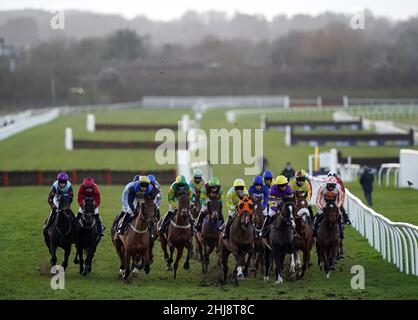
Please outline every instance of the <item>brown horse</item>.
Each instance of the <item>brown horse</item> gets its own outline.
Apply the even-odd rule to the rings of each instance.
[[[219,217],[222,215],[222,206],[221,202],[217,198],[212,200],[208,201],[207,206],[208,213],[203,223],[201,232],[196,232],[196,240],[199,254],[201,258],[202,266],[202,271],[204,274],[208,273],[209,259],[210,254],[212,253],[218,244],[219,240],[219,235],[220,233],[219,228],[222,223]]]
[[[257,199],[255,202],[254,219],[254,223],[256,234],[254,241],[255,249],[255,254],[253,257],[253,269],[250,271],[254,272],[254,277],[256,277],[257,269],[258,271],[259,266],[264,267],[264,248],[261,237],[259,235],[262,229],[264,221],[264,218],[262,206],[262,199]]]
[[[225,284],[227,282],[228,266],[228,258],[231,253],[234,256],[236,264],[235,268],[237,272],[235,279],[235,283],[238,284],[238,279],[245,279],[241,264],[242,258],[245,254],[249,254],[249,260],[254,252],[254,227],[252,221],[253,212],[254,206],[252,201],[248,196],[244,196],[239,202],[238,209],[230,228],[230,235],[229,239],[224,239],[220,236],[218,254],[218,264],[222,263],[223,269],[223,279]]]
[[[324,268],[327,277],[329,279],[330,271],[335,262],[337,254],[340,244],[340,239],[339,235],[340,233],[338,224],[339,214],[339,210],[337,206],[332,203],[328,203],[323,210],[323,220],[320,224],[318,228],[316,240],[316,244],[318,256],[318,261],[320,261]]]
[[[177,249],[176,259],[174,263],[174,280],[176,276],[179,262],[183,254],[184,248],[188,249],[186,260],[184,264],[184,269],[188,270],[190,267],[190,259],[192,252],[192,232],[190,220],[190,203],[188,195],[185,194],[180,197],[178,206],[174,221],[170,221],[170,225],[168,227],[167,235],[159,233],[162,248],[167,265],[168,270],[172,272],[173,268],[172,266],[174,250]],[[170,251],[170,255],[168,255],[167,248],[167,244]],[[159,223],[159,226],[162,222],[162,218]]]
[[[194,223],[198,217],[201,210],[201,205],[200,201],[201,191],[196,189],[195,193],[194,200],[191,206],[190,213],[190,218],[192,223]],[[197,236],[195,233],[196,248],[195,246],[196,250],[194,254],[192,251],[192,258],[196,260],[199,259],[200,262],[201,258],[201,257],[199,253],[198,246],[198,241]],[[193,229],[192,227],[192,231],[193,233]]]
[[[132,274],[134,277],[138,275],[139,269],[139,263],[142,262],[144,266],[144,270],[147,275],[150,271],[150,241],[152,224],[154,223],[155,205],[153,200],[145,200],[141,205],[137,207],[133,223],[129,223],[129,229],[122,235],[117,233],[117,228],[112,227],[112,241],[115,247],[121,263],[119,273],[125,281],[129,276],[131,271],[130,262],[132,257]],[[117,218],[114,223],[114,226],[117,222]]]
[[[294,218],[295,222],[295,228],[296,234],[294,238],[294,247],[296,251],[294,259],[296,260],[296,267],[300,270],[300,261],[298,251],[300,249],[303,253],[303,263],[302,268],[299,272],[298,276],[302,277],[307,269],[309,268],[310,254],[312,247],[314,243],[313,231],[311,226],[309,222],[310,212],[309,214],[308,204],[306,200],[307,195],[306,192],[302,192],[298,191],[300,192],[295,192],[296,197],[295,212]]]

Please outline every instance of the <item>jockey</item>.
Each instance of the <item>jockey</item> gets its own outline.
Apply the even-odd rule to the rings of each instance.
[[[235,216],[237,211],[237,207],[241,198],[246,195],[247,197],[249,194],[246,188],[245,183],[242,179],[236,179],[233,184],[233,187],[230,188],[227,194],[226,204],[227,204],[229,212],[228,213],[228,219],[226,223],[220,228],[224,231],[223,238],[228,240],[229,236],[230,227]]]
[[[255,176],[253,180],[253,184],[250,186],[249,190],[249,194],[255,204],[257,199],[261,199],[262,206],[263,212],[264,217],[268,216],[268,203],[270,191],[268,187],[267,186],[263,184],[263,178],[260,176]]]
[[[263,174],[264,183],[270,190],[272,185],[273,179],[273,173],[270,171],[265,171]]]
[[[306,172],[302,169],[296,171],[295,176],[290,179],[289,184],[293,192],[299,191],[306,192],[307,195],[306,198],[307,203],[309,203],[311,199],[312,193],[312,186],[308,176],[307,176]],[[313,218],[313,213],[311,205],[308,205],[308,209],[311,217],[312,220]]]
[[[329,177],[331,176],[335,177],[342,190],[342,204],[340,209],[341,215],[342,213],[343,218],[346,222],[346,224],[351,225],[351,222],[345,209],[343,205],[344,204],[345,196],[345,187],[342,180],[337,174],[335,171],[330,171],[327,176]]]
[[[146,200],[144,199],[150,199],[154,200],[156,196],[156,192],[154,188],[150,183],[149,177],[145,176],[140,176],[139,180],[133,183],[133,185],[129,187],[128,192],[128,208],[121,226],[118,231],[120,234],[124,231],[127,224],[131,222],[133,219],[138,207]]]
[[[185,194],[189,196],[189,200],[191,201],[193,196],[193,192],[184,175],[181,175],[176,178],[175,182],[169,188],[168,195],[169,209],[163,220],[159,229],[161,231],[166,232],[168,225],[175,215],[178,207],[178,201],[181,196]]]
[[[73,193],[73,189],[68,176],[65,172],[62,172],[57,175],[57,180],[53,184],[49,193],[48,198],[48,202],[52,210],[49,216],[45,225],[45,229],[49,228],[53,223],[55,219],[56,215],[56,211],[59,205],[59,198],[62,196],[68,196],[72,202],[74,194]]]
[[[150,184],[153,186],[156,193],[155,202],[157,208],[158,216],[158,220],[159,218],[159,213],[160,207],[162,200],[162,191],[160,185],[156,179],[154,175],[148,175],[148,179],[150,180]]]
[[[284,203],[287,202],[293,202],[293,193],[291,188],[288,183],[287,177],[281,175],[276,178],[275,184],[271,188],[269,198],[269,209],[268,214],[265,219],[264,222],[260,236],[265,237],[269,228],[268,227],[271,223],[273,219],[276,215],[281,210]],[[291,217],[293,226],[294,224],[293,217]]]
[[[323,217],[323,210],[328,203],[332,202],[340,209],[343,203],[343,193],[339,184],[337,180],[334,176],[329,176],[326,181],[319,186],[317,193],[316,203],[318,209],[318,213],[315,217],[313,231],[315,237],[316,237],[319,224]],[[344,239],[343,231],[342,226],[340,219],[338,221],[340,232],[340,238]]]
[[[193,197],[192,201],[194,201],[196,196],[198,192],[200,192],[205,183],[205,181],[203,177],[203,174],[201,170],[197,168],[198,169],[194,169],[193,174],[193,176],[189,183],[190,188],[191,188],[193,193]]]
[[[77,200],[79,205],[79,211],[77,215],[77,219],[79,218],[84,210],[85,202],[86,204],[87,199],[91,199],[93,201],[93,205],[95,209],[94,212],[94,216],[96,220],[98,233],[102,236],[104,236],[104,232],[105,228],[103,224],[99,215],[98,207],[100,206],[101,199],[99,190],[97,184],[95,184],[94,179],[89,177],[85,177],[83,181],[79,188]]]
[[[194,224],[195,230],[201,231],[201,226],[202,222],[206,216],[207,212],[207,204],[209,200],[217,199],[223,206],[223,190],[220,184],[219,179],[215,177],[211,177],[209,181],[202,187],[201,192],[201,196],[200,200],[201,204],[201,210]],[[224,219],[222,214],[220,214],[218,219],[224,223]]]

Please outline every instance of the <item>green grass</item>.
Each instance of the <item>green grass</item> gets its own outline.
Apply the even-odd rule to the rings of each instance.
[[[418,277],[402,274],[391,264],[382,259],[357,232],[348,227],[346,234],[346,258],[339,263],[336,271],[332,273],[330,279],[326,279],[324,273],[315,266],[308,271],[303,280],[294,280],[288,279],[279,287],[274,285],[273,281],[263,282],[259,274],[256,279],[245,279],[238,288],[231,284],[221,286],[219,280],[222,274],[212,269],[207,279],[200,274],[201,267],[198,262],[192,261],[190,271],[179,269],[178,278],[174,280],[171,273],[166,271],[159,243],[155,247],[155,261],[149,275],[140,274],[139,278],[126,283],[117,279],[118,259],[109,236],[110,225],[116,213],[120,210],[119,197],[122,187],[101,187],[103,198],[101,214],[107,227],[106,235],[100,244],[95,257],[92,273],[83,279],[78,273],[78,266],[70,264],[65,276],[65,290],[54,290],[50,289],[49,254],[42,238],[42,224],[49,210],[45,199],[49,188],[28,187],[0,189],[0,199],[8,199],[2,203],[2,212],[7,214],[0,215],[0,258],[3,262],[0,266],[0,299],[81,299],[158,299],[348,299],[417,299],[416,290],[418,283]],[[362,265],[365,270],[365,290],[353,290],[350,285],[351,277],[350,269],[354,265]],[[314,254],[311,262],[317,261]],[[63,255],[60,250],[59,261]],[[70,261],[75,257],[73,251]],[[212,267],[215,260],[212,256]]]
[[[0,142],[0,170],[59,169],[63,168],[67,170],[76,168],[97,169],[125,169],[129,170],[142,169],[156,170],[162,168],[154,159],[154,150],[81,150],[65,151],[64,146],[64,135],[66,126],[73,128],[74,139],[95,140],[130,141],[154,141],[155,133],[151,131],[110,132],[102,131],[91,133],[86,132],[86,114],[79,114],[61,117],[48,124],[30,129]],[[164,116],[155,116],[155,111],[143,109],[129,110],[101,112],[96,113],[96,123],[176,123],[186,111],[182,110],[164,110]],[[176,167],[173,165],[166,165],[163,169]]]

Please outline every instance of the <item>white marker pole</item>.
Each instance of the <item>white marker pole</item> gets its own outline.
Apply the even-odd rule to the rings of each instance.
[[[93,114],[87,114],[87,131],[90,132],[94,132],[95,130],[95,115]]]
[[[73,135],[72,128],[66,128],[65,131],[65,149],[68,150],[73,150]]]

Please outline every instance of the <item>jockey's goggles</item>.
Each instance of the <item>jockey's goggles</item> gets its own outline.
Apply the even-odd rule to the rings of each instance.
[[[244,189],[244,187],[240,186],[234,188],[236,189],[234,190],[239,191],[243,191]]]
[[[303,177],[301,178],[300,178],[295,179],[299,182],[304,182],[305,180],[305,178]]]
[[[61,180],[59,180],[58,183],[61,184],[65,184],[68,182]]]
[[[279,188],[283,188],[286,187],[287,184],[279,184],[278,186]]]
[[[203,179],[200,177],[195,177],[194,180],[195,182],[199,182]]]
[[[264,178],[264,181],[272,181],[274,179],[270,178]]]
[[[149,185],[149,183],[143,182],[142,182],[138,185],[142,188],[147,188]]]
[[[326,187],[332,189],[336,187],[336,184],[334,183],[327,183]]]
[[[262,184],[254,184],[255,187],[260,186],[261,188]]]

